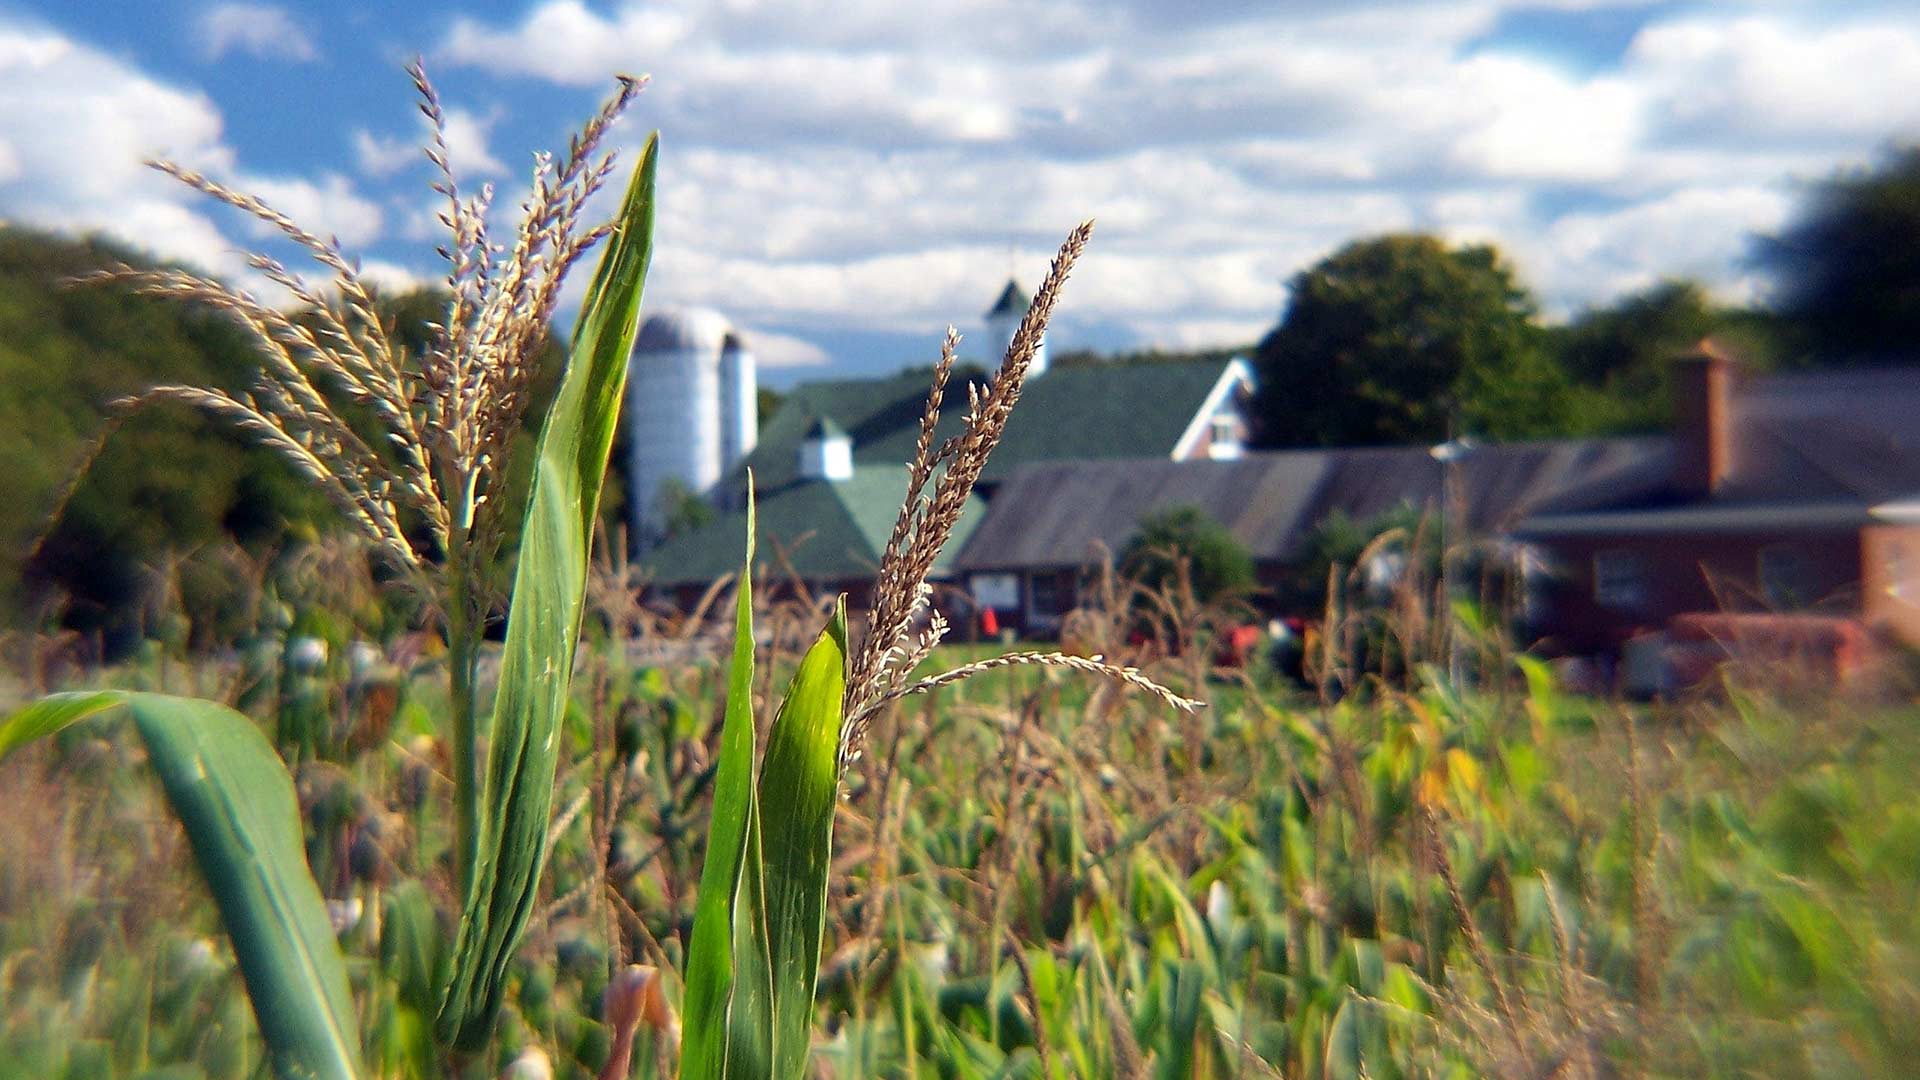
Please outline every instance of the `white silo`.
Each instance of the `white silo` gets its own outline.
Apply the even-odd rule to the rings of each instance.
[[[722,345],[720,365],[721,395],[721,446],[723,474],[748,455],[755,447],[758,424],[756,359],[742,337],[735,331],[726,335]]]
[[[636,545],[643,549],[658,541],[664,532],[666,507],[662,496],[676,485],[683,493],[704,494],[721,478],[725,467],[722,396],[722,352],[733,327],[721,313],[705,308],[667,309],[648,316],[638,331],[629,369],[626,412],[630,426],[629,511]]]
[[[993,354],[982,358],[991,364],[997,364],[1005,354],[1031,303],[1031,299],[1013,278],[1009,280],[993,306],[983,315],[988,346]],[[1035,351],[1028,370],[1029,377],[1043,374],[1047,367],[1047,352],[1044,336]]]

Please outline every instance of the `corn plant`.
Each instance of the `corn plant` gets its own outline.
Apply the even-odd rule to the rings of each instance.
[[[612,172],[613,158],[596,147],[641,84],[627,79],[558,161],[538,157],[524,220],[509,246],[488,239],[489,189],[463,201],[448,167],[439,101],[418,65],[411,69],[436,135],[427,154],[442,171],[436,187],[448,200],[451,305],[426,356],[399,356],[353,263],[339,249],[260,202],[189,170],[161,162],[157,168],[276,227],[333,273],[339,299],[331,300],[271,257],[254,256],[252,267],[290,292],[306,309],[297,319],[215,281],[179,270],[109,272],[143,292],[195,301],[229,315],[254,338],[265,362],[250,392],[164,385],[115,407],[120,417],[156,401],[185,402],[257,439],[324,490],[406,581],[439,601],[450,651],[456,850],[463,901],[450,962],[440,987],[436,1032],[457,1058],[485,1045],[499,1007],[504,971],[525,930],[544,861],[556,751],[582,615],[591,538],[650,257],[657,139],[648,139],[614,223],[578,228],[586,201]],[[145,693],[98,691],[54,695],[0,722],[0,756],[97,713],[123,708],[133,719],[222,916],[276,1072],[284,1076],[346,1078],[359,1075],[360,1042],[343,962],[320,892],[305,863],[296,793],[284,764],[252,720],[217,703]],[[569,267],[602,238],[606,243],[576,326],[568,365],[524,471],[508,467],[562,280]],[[475,671],[495,556],[516,507],[524,507],[506,640],[482,773],[475,727]],[[376,449],[355,418],[369,413],[388,446]],[[342,394],[361,411],[340,408]]]

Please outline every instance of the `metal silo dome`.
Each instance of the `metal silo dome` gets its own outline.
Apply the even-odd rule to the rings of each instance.
[[[630,438],[629,478],[632,489],[630,511],[636,542],[644,547],[661,536],[667,508],[662,497],[677,487],[680,494],[704,494],[720,479],[727,464],[723,433],[722,355],[728,339],[736,336],[731,323],[719,312],[704,308],[663,309],[647,317],[639,328],[629,366],[627,404]]]
[[[644,319],[636,335],[634,349],[636,359],[642,354],[670,352],[689,349],[711,351],[716,357],[726,336],[735,331],[731,322],[717,310],[703,307],[663,308]]]

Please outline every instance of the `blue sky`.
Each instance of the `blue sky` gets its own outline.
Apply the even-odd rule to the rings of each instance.
[[[376,276],[396,284],[436,277],[430,180],[416,149],[422,130],[401,64],[420,54],[452,110],[456,159],[468,182],[493,181],[511,208],[535,150],[559,146],[622,71],[654,76],[618,136],[624,146],[663,129],[662,212],[652,300],[717,306],[750,332],[770,383],[922,362],[948,321],[970,332],[1010,271],[1031,284],[1064,231],[1087,215],[1101,225],[1057,324],[1053,347],[1195,346],[1251,342],[1280,315],[1286,277],[1356,236],[1412,227],[1500,245],[1554,316],[1678,275],[1697,276],[1736,300],[1764,293],[1744,259],[1752,234],[1779,227],[1807,182],[1868,162],[1892,141],[1920,137],[1920,13],[1913,4],[1803,0],[1691,3],[1620,0],[1363,0],[1351,3],[1154,0],[1000,3],[893,0],[461,3],[0,3],[0,217],[51,229],[92,231],[243,278],[237,250],[271,241],[137,164],[155,154],[210,172],[340,236]]]

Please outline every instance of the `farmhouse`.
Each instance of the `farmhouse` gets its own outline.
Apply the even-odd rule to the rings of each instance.
[[[1557,576],[1538,625],[1560,648],[1578,653],[1611,652],[1632,636],[1683,613],[1719,611],[1807,612],[1853,618],[1915,644],[1920,640],[1920,367],[1766,375],[1750,375],[1710,341],[1678,364],[1674,429],[1656,452],[1592,474],[1537,507],[1513,528],[1516,535],[1542,550]]]

